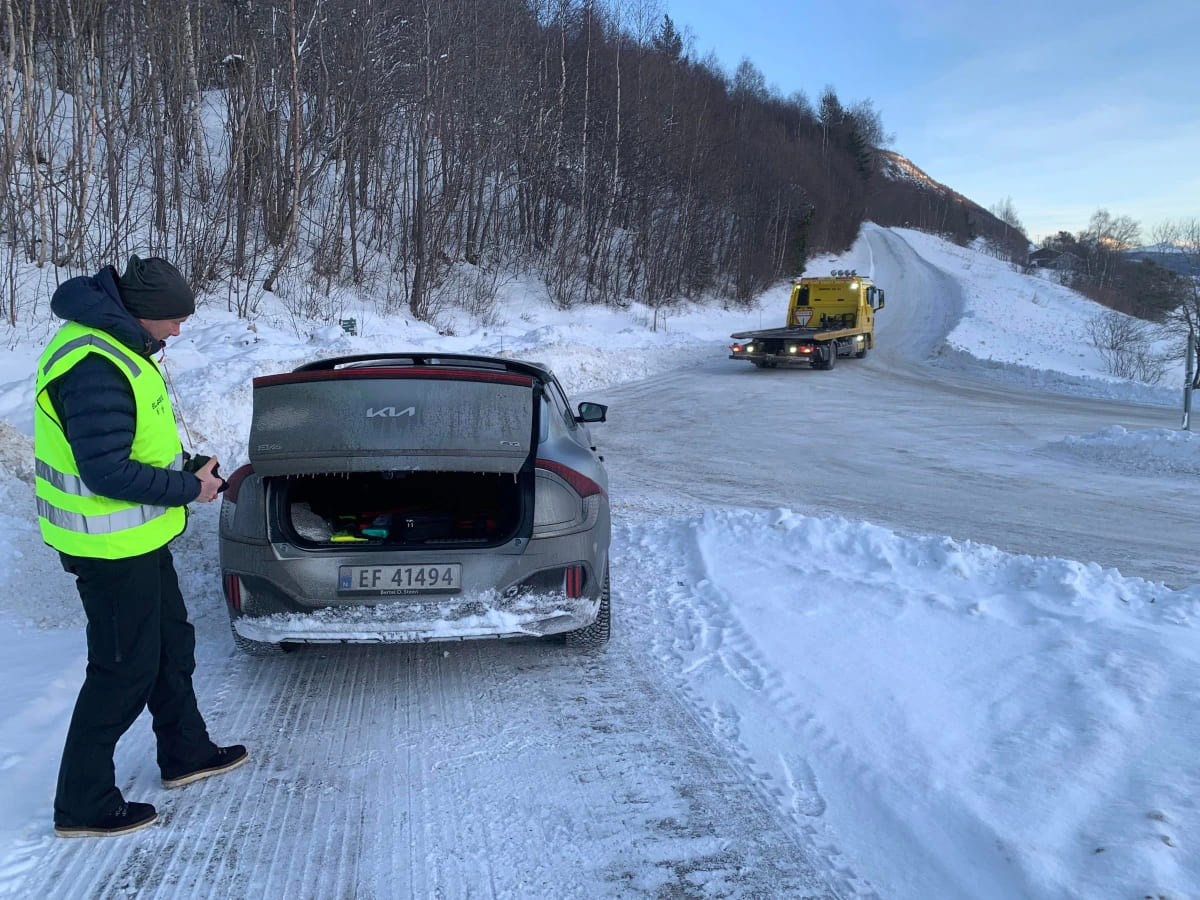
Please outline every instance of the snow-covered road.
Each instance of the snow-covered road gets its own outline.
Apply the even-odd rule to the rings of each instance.
[[[613,425],[604,435],[610,470],[624,502],[656,508],[781,507],[813,513],[836,513],[909,532],[940,534],[992,544],[1010,552],[1096,561],[1130,574],[1179,586],[1199,581],[1200,522],[1176,478],[1109,465],[1087,465],[1053,452],[1064,433],[1086,434],[1116,423],[1130,430],[1176,427],[1180,415],[1173,410],[1037,392],[937,368],[924,363],[956,321],[962,306],[959,284],[921,258],[894,232],[869,227],[848,260],[887,287],[887,304],[878,317],[879,345],[865,360],[843,360],[832,373],[804,368],[764,370],[725,359],[607,391]],[[663,448],[650,466],[646,450]],[[986,379],[989,370],[979,365],[976,375]]]
[[[160,788],[148,719],[144,716],[119,744],[116,762],[124,792],[159,804],[162,826],[126,840],[60,841],[35,828],[0,864],[0,896],[72,898],[114,897],[415,898],[568,898],[658,896],[820,897],[857,895],[856,876],[834,845],[818,842],[734,739],[712,733],[685,686],[655,662],[658,614],[642,596],[673,569],[638,565],[615,573],[614,595],[621,598],[621,618],[610,651],[590,656],[536,641],[482,641],[429,645],[311,647],[272,660],[250,659],[232,651],[215,568],[215,508],[206,508],[174,547],[198,634],[196,685],[218,739],[244,741],[254,755],[245,777],[217,779],[171,793]],[[61,712],[85,661],[75,646],[40,701]]]
[[[157,785],[152,736],[142,723],[122,742],[117,761],[126,793],[158,802],[163,824],[137,840],[38,844],[29,847],[28,868],[17,897],[395,898],[689,896],[689,885],[728,886],[742,896],[800,897],[827,893],[806,859],[821,856],[722,742],[716,740],[647,660],[639,641],[621,640],[611,654],[581,658],[563,649],[510,641],[392,647],[341,646],[294,654],[266,664],[228,655],[221,611],[202,617],[199,693],[210,701],[208,718],[253,749],[251,773],[168,795]]]

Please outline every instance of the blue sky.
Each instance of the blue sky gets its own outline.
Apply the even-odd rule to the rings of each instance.
[[[877,0],[800,2],[713,0],[662,0],[663,9],[690,40],[690,52],[699,59],[713,51],[728,74],[746,56],[784,96],[801,89],[815,104],[826,84],[833,85],[844,105],[869,97],[880,112],[886,132],[896,137],[891,146],[932,176],[987,208],[1009,196],[1033,240],[1061,229],[1078,232],[1099,207],[1140,221],[1146,240],[1152,227],[1164,221],[1200,217],[1200,0],[1151,0],[1138,4],[1075,0],[948,2],[944,0]]]

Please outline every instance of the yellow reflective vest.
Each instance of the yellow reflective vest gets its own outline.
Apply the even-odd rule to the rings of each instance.
[[[129,381],[136,402],[136,426],[130,457],[134,461],[162,468],[182,469],[182,448],[165,381],[155,361],[130,350],[105,332],[72,321],[59,330],[39,360],[36,378],[35,431],[36,493],[39,523],[46,544],[72,556],[118,559],[144,554],[163,546],[183,531],[186,523],[186,508],[146,505],[100,496],[89,490],[81,479],[75,457],[47,391],[48,385],[90,354],[97,354],[113,362]]]

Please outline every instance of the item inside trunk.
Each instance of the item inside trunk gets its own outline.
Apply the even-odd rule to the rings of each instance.
[[[273,489],[280,492],[276,508],[286,512],[285,523],[299,545],[347,548],[356,545],[371,549],[452,544],[491,544],[509,540],[521,525],[528,498],[532,498],[532,475],[492,473],[430,472],[369,472],[344,475],[297,476],[273,479]]]

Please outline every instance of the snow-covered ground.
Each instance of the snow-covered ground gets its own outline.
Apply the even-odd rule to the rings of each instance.
[[[346,302],[361,334],[301,324],[268,297],[252,327],[210,297],[166,352],[189,442],[231,471],[244,460],[252,378],[323,356],[388,349],[496,353],[550,362],[574,399],[622,399],[597,433],[615,474],[637,468],[638,480],[613,477],[615,639],[601,658],[523,643],[413,647],[346,647],[257,661],[234,654],[220,603],[215,504],[198,508],[175,553],[199,637],[197,687],[216,739],[249,744],[252,766],[177,793],[160,789],[145,717],[118,746],[118,782],[129,798],[156,803],[164,820],[128,838],[66,842],[52,837],[50,812],[59,751],[84,664],[83,618],[73,586],[38,536],[31,489],[32,367],[50,331],[44,273],[21,273],[33,324],[5,335],[0,370],[0,622],[6,636],[0,670],[0,896],[719,897],[1200,897],[1200,772],[1195,763],[1200,695],[1200,586],[1123,576],[1099,539],[1095,559],[1007,553],[976,540],[990,519],[964,481],[952,537],[895,509],[847,518],[820,505],[784,509],[750,487],[772,446],[746,439],[741,455],[687,433],[695,453],[711,447],[738,503],[682,498],[671,465],[674,415],[721,429],[722,404],[754,413],[764,390],[852,391],[859,407],[872,395],[860,386],[890,371],[873,358],[828,372],[760,372],[724,358],[728,334],[782,320],[787,287],[766,293],[758,311],[679,306],[652,330],[652,310],[552,310],[532,285],[513,280],[489,325],[447,315],[440,329],[377,315],[370,300]],[[1118,470],[1135,473],[1111,499],[1113,520],[1140,491],[1175,492],[1186,509],[1200,473],[1200,446],[1176,424],[1183,368],[1156,387],[1107,378],[1084,330],[1096,306],[1061,287],[919,232],[869,228],[848,255],[810,263],[809,275],[852,265],[888,289],[878,350],[917,368],[913,386],[861,414],[860,453],[905,452],[872,432],[930,418],[965,467],[986,475]],[[1114,403],[1087,431],[1026,434],[1018,417],[1000,412],[995,432],[950,429],[972,384],[992,385],[1007,403],[1042,390]],[[672,405],[678,371],[709,386],[710,410]],[[875,273],[876,254],[902,242],[921,260]],[[1161,424],[1131,428],[1127,403],[1150,404],[1139,420]],[[886,350],[887,329],[908,348]],[[903,478],[902,459],[884,473]]]

